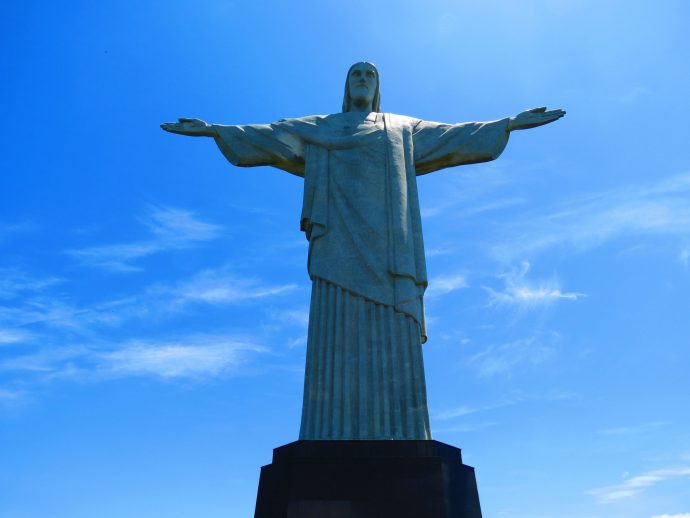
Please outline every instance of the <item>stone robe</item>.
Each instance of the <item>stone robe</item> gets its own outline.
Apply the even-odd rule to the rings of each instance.
[[[219,136],[215,141],[228,160],[236,166],[270,165],[305,178],[301,227],[309,241],[308,273],[314,282],[310,315],[301,439],[430,439],[421,345],[426,339],[423,299],[427,281],[416,176],[452,166],[488,161],[497,158],[508,142],[507,119],[485,123],[442,124],[392,114],[351,112],[282,120],[270,125],[216,126]]]

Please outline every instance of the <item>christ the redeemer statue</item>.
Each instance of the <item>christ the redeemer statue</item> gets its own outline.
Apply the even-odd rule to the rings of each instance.
[[[566,114],[563,110],[530,109],[514,117],[483,123],[444,124],[380,112],[379,72],[372,63],[362,62],[353,65],[347,73],[342,113],[281,120],[273,124],[232,126],[209,124],[201,120],[181,118],[178,122],[161,124],[163,130],[184,135],[213,137],[225,157],[235,166],[273,166],[304,178],[304,192],[301,227],[309,241],[308,270],[312,285],[304,391],[300,440],[431,439],[421,345],[426,339],[423,300],[427,279],[416,177],[448,167],[495,160],[505,148],[510,132],[551,123]]]

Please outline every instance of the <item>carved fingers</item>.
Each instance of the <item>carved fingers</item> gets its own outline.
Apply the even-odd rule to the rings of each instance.
[[[538,107],[523,112],[519,114],[511,120],[509,128],[511,131],[514,130],[528,129],[551,123],[563,117],[566,113],[565,111],[561,109],[547,110],[546,107]]]
[[[191,136],[211,136],[213,133],[210,125],[200,119],[190,118],[179,118],[177,122],[162,123],[160,126],[163,130],[173,133]]]

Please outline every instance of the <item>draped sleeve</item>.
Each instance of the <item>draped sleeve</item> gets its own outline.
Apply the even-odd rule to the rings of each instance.
[[[420,120],[413,128],[412,133],[416,174],[421,175],[449,167],[490,161],[496,159],[502,152],[507,144],[509,132],[507,130],[509,118],[489,122],[476,122],[456,124],[447,124]]]
[[[292,132],[287,121],[279,121],[272,124],[240,125],[227,126],[223,125],[214,125],[218,135],[214,140],[226,159],[234,165],[242,167],[261,166],[272,166],[299,176],[304,176],[306,151],[304,141]]]

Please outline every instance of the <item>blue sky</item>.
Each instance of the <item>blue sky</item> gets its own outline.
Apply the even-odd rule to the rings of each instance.
[[[433,437],[462,448],[465,462],[475,466],[485,516],[515,518],[690,518],[690,350],[690,158],[688,154],[690,9],[685,1],[551,0],[286,2],[154,1],[14,2],[4,7],[1,41],[0,274],[0,516],[4,518],[239,517],[252,516],[260,466],[270,462],[271,449],[296,439],[299,425],[309,290],[305,239],[298,229],[302,180],[278,170],[233,168],[210,141],[162,133],[157,124],[184,116],[237,125],[339,110],[347,66],[364,58],[376,63],[382,72],[382,110],[445,122],[499,119],[539,105],[565,108],[569,115],[551,126],[513,134],[506,151],[497,162],[448,170],[419,178],[430,284],[427,301],[430,340],[424,347]]]

